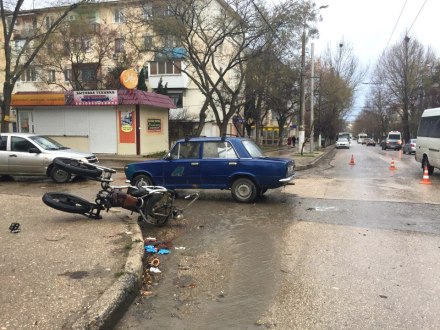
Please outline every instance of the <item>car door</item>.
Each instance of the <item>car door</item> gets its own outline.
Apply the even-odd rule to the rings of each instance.
[[[8,159],[9,163],[8,168],[9,174],[14,175],[45,175],[44,160],[44,153],[34,153],[30,152],[31,148],[39,150],[39,148],[26,138],[17,136],[10,136],[10,149],[8,152]]]
[[[239,159],[232,145],[229,141],[206,141],[203,146],[203,151],[201,163],[201,183],[203,188],[210,188],[214,189],[224,188],[228,188],[229,184],[229,179],[233,173],[240,171],[240,164]]]
[[[2,137],[0,134],[0,174],[8,174],[8,161],[9,155],[7,149],[7,141],[8,137],[3,135]]]
[[[168,161],[164,163],[163,169],[164,177],[164,185],[170,188],[182,189],[197,188],[200,186],[200,161],[201,141],[184,141],[186,142],[177,143],[171,151]]]

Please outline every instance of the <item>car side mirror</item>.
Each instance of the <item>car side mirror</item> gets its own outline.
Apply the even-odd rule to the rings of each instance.
[[[30,149],[29,147],[29,151],[28,149],[29,153],[31,153],[38,154],[42,152],[37,148],[35,147],[31,147]]]

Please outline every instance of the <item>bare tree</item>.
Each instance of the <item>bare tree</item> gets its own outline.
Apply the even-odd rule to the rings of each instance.
[[[48,39],[45,46],[41,49],[33,64],[45,69],[40,72],[39,77],[41,81],[49,85],[53,84],[65,89],[65,83],[68,83],[70,89],[78,90],[104,88],[117,87],[113,86],[116,79],[112,79],[111,70],[109,75],[104,68],[104,63],[116,63],[115,68],[122,67],[127,67],[126,63],[132,63],[131,57],[122,50],[119,52],[115,52],[115,40],[116,30],[109,27],[106,22],[98,23],[95,22],[94,16],[91,17],[89,11],[94,9],[95,4],[91,4],[82,10],[76,10],[74,19],[68,20],[61,23]],[[54,74],[63,75],[64,79],[53,79]]]
[[[415,107],[417,99],[420,99],[424,92],[424,83],[427,73],[427,69],[430,64],[434,63],[435,59],[433,52],[430,48],[426,48],[415,39],[405,36],[402,41],[397,43],[388,50],[384,51],[377,64],[376,77],[383,83],[382,87],[387,91],[393,103],[393,109],[400,119],[404,139],[407,140],[414,136],[415,126],[420,116],[420,110]]]
[[[36,19],[29,22],[29,28],[22,31],[24,34],[14,49],[11,47],[12,42],[18,39],[16,35],[15,25],[21,16],[24,0],[10,1],[6,1],[0,0],[0,12],[3,28],[5,77],[5,81],[3,85],[3,98],[1,101],[2,114],[1,119],[1,131],[6,133],[9,129],[9,125],[4,119],[10,115],[10,108],[12,93],[16,83],[20,78],[31,66],[37,55],[46,43],[50,36],[70,12],[82,4],[87,3],[89,0],[80,0],[68,6],[60,7],[55,11],[51,12],[52,16],[43,16],[41,21]]]
[[[319,109],[317,129],[326,136],[332,138],[340,131],[345,128],[345,121],[352,109],[354,95],[365,74],[365,69],[361,68],[359,64],[358,58],[354,55],[352,46],[348,43],[341,42],[334,51],[329,47],[324,55],[318,62],[318,67],[317,71],[320,77],[319,88]]]

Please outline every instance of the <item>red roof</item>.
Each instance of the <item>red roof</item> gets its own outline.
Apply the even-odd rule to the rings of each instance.
[[[168,96],[155,93],[137,90],[117,90],[118,98],[118,104],[121,105],[147,105],[155,107],[170,109],[177,108],[173,102]],[[65,91],[65,105],[71,106],[74,105],[73,95],[73,91]],[[51,94],[62,93],[64,92],[42,91],[36,92],[17,92],[16,94],[26,95],[39,94]]]
[[[120,105],[132,105],[134,104],[149,105],[162,108],[176,108],[173,102],[168,96],[155,93],[137,90],[118,90],[118,97]]]

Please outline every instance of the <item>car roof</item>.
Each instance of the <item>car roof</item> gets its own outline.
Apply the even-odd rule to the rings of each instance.
[[[192,141],[195,142],[214,141],[235,141],[233,140],[240,141],[249,140],[249,139],[241,137],[187,137],[177,140],[176,142]]]
[[[36,136],[40,136],[40,135],[32,133],[21,133],[17,132],[7,133],[2,133],[4,132],[0,133],[0,135],[5,136],[9,136],[13,135],[14,136],[25,137]]]

